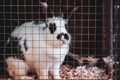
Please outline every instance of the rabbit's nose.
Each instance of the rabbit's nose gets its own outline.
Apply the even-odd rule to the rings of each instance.
[[[69,40],[69,35],[65,33],[60,33],[59,35],[58,33],[57,39],[59,40],[63,40],[64,39]]]

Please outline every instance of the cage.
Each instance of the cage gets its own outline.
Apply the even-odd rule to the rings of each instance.
[[[86,80],[92,79],[113,80],[111,79],[119,80],[119,69],[119,65],[116,64],[113,69],[113,65],[119,57],[119,5],[120,0],[69,0],[1,0],[0,5],[0,56],[0,63],[1,69],[5,67],[4,53],[5,45],[7,42],[8,38],[13,30],[18,26],[19,26],[24,23],[30,21],[39,21],[46,17],[44,16],[41,10],[41,8],[40,1],[46,1],[48,5],[48,6],[54,14],[56,16],[58,16],[65,12],[66,17],[70,15],[68,14],[74,7],[79,6],[78,10],[75,12],[73,14],[68,22],[68,31],[71,35],[71,41],[69,53],[66,56],[64,61],[61,66],[60,70],[60,74],[62,79],[88,79]],[[1,77],[8,78],[5,73],[4,72],[0,72],[0,73],[4,73],[0,75]]]

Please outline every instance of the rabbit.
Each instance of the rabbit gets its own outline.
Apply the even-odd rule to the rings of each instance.
[[[45,2],[40,2],[43,13],[49,16],[44,20],[46,21],[41,21],[35,22],[37,21],[26,22],[21,25],[16,27],[10,35],[10,36],[8,39],[5,50],[5,59],[7,67],[6,66],[9,76],[15,79],[21,79],[21,76],[27,76],[27,75],[30,70],[34,70],[37,75],[39,79],[48,79],[48,73],[49,71],[53,73],[53,75],[52,73],[54,79],[61,79],[60,76],[59,72],[60,66],[64,60],[64,59],[66,55],[69,51],[69,45],[71,41],[71,37],[66,28],[66,24],[68,23],[68,20],[71,16],[78,8],[78,7],[73,8],[73,10],[71,10],[70,16],[66,19],[65,20],[63,16],[54,16],[52,12],[49,15],[47,12],[47,3]]]

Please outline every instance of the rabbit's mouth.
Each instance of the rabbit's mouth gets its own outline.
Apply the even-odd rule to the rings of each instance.
[[[62,44],[65,44],[66,43],[65,40],[60,40]]]
[[[60,38],[61,44],[67,44],[67,40],[63,39],[65,40],[61,40]]]

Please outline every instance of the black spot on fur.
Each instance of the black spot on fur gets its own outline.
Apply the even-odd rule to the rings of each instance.
[[[68,30],[67,24],[65,24],[65,29]]]
[[[26,42],[27,42],[25,38],[24,43],[24,47],[27,52],[28,48]]]
[[[69,38],[68,34],[65,33],[64,35],[65,39],[69,40]]]
[[[56,27],[55,23],[50,23],[49,25],[49,29],[52,35],[55,31],[56,29]]]
[[[61,40],[61,36],[63,33],[59,34],[57,36],[58,41],[60,38]]]
[[[64,36],[65,39],[68,40],[69,40],[69,38],[68,34],[64,33],[66,34],[62,33],[59,33],[61,34],[58,34],[57,38],[58,40],[62,38],[60,37]]]
[[[6,58],[10,57],[17,58],[23,60],[25,60],[23,53],[23,51],[21,49],[21,44],[20,46],[19,41],[22,39],[20,38],[14,37],[10,37],[10,40],[5,47],[5,56]]]
[[[39,20],[35,20],[33,24],[38,25],[39,24]]]
[[[34,20],[33,24],[38,25],[44,23],[44,21]]]
[[[9,78],[10,77],[11,78],[7,70],[8,65],[7,64],[5,60],[10,57],[17,58],[22,60],[25,61],[25,59],[22,51],[21,50],[21,46],[19,44],[19,40],[20,42],[21,38],[14,37],[10,37],[9,41],[6,45],[3,52],[5,54],[1,56],[3,57],[3,59],[0,63],[0,76],[5,78]]]

